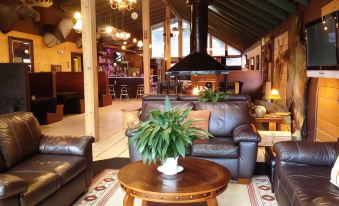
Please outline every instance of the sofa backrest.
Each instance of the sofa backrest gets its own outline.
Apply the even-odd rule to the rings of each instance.
[[[0,170],[2,171],[8,168],[38,152],[39,145],[39,141],[41,136],[41,131],[40,126],[38,122],[32,113],[18,112],[4,115],[0,115],[0,153],[1,151],[0,160]]]
[[[242,124],[250,124],[251,122],[250,114],[249,105],[248,101],[230,101],[226,102],[220,102],[216,103],[208,102],[202,103],[204,102],[195,102],[195,110],[208,110],[211,112],[209,124],[209,132],[213,134],[216,137],[227,137],[232,136],[232,133],[235,127]]]
[[[164,100],[160,101],[143,101],[142,106],[141,113],[139,117],[139,118],[141,121],[145,121],[149,119],[150,113],[152,111],[157,110],[164,111],[165,106],[164,101]],[[194,111],[194,103],[189,101],[171,101],[172,110],[173,109],[183,111],[188,108],[191,107]]]

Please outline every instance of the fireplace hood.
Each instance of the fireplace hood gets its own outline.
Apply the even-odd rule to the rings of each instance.
[[[228,68],[217,61],[207,53],[207,45],[208,23],[208,6],[211,0],[190,0],[189,3],[191,6],[191,24],[190,47],[190,54],[184,58],[172,67],[167,71],[166,70],[166,75],[179,76],[204,75],[213,74],[228,74],[229,72]]]

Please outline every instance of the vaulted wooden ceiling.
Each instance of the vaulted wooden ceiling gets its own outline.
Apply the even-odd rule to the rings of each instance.
[[[308,0],[214,0],[209,7],[209,32],[227,44],[241,51],[243,51],[248,48],[275,27],[279,26],[281,22],[286,20],[290,14],[295,14],[298,6],[308,6]],[[138,38],[142,38],[141,7],[141,0],[139,0],[135,9],[139,16],[137,20],[131,19],[131,11],[127,11],[123,13],[110,9],[109,0],[96,0],[97,21],[98,25],[110,24],[121,29],[122,16],[124,21],[124,29],[131,33]],[[151,24],[154,25],[165,21],[165,2],[169,2],[175,14],[188,21],[190,20],[190,7],[186,4],[186,0],[150,0],[150,8]],[[80,0],[56,0],[56,4],[61,8],[68,12],[73,13],[80,10]]]

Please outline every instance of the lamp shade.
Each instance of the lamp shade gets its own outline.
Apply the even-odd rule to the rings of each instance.
[[[272,89],[266,97],[267,100],[280,100],[281,98],[281,97],[278,90],[276,89]]]

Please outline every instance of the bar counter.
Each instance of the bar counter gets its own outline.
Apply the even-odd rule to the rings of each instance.
[[[109,77],[109,84],[111,85],[115,85],[115,92],[117,96],[117,98],[120,98],[120,92],[121,86],[119,85],[128,85],[128,90],[129,98],[134,98],[136,97],[137,89],[137,85],[140,84],[144,84],[144,77],[139,76],[135,77],[131,76],[122,77],[116,76],[118,77]]]

